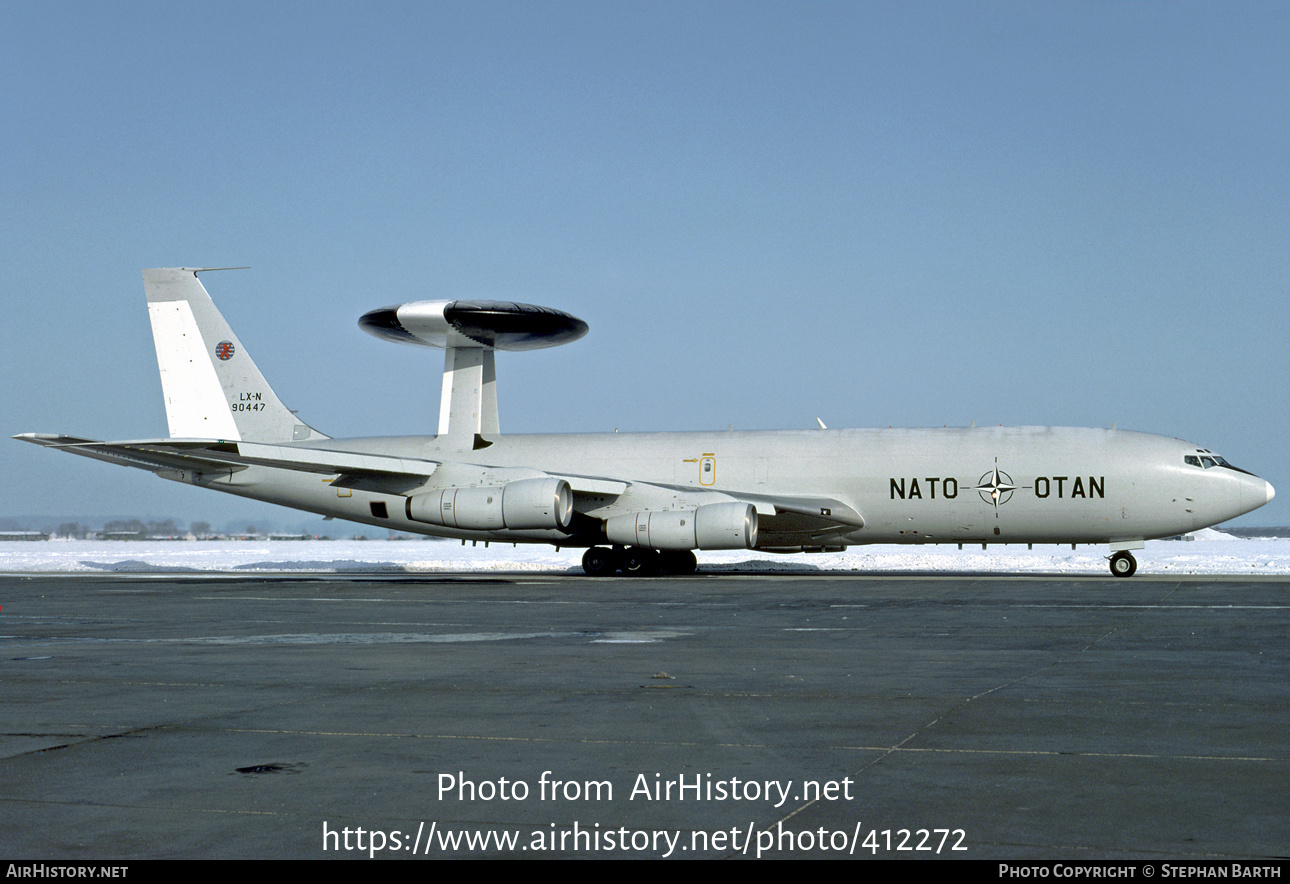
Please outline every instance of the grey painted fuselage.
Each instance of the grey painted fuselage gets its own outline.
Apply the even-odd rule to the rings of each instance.
[[[1117,429],[1015,428],[889,429],[499,436],[484,450],[462,452],[440,447],[438,437],[374,437],[299,443],[300,447],[429,460],[448,459],[496,468],[532,469],[559,475],[620,478],[648,486],[647,492],[604,495],[575,489],[575,510],[598,519],[648,508],[683,508],[717,493],[735,497],[818,496],[841,500],[863,516],[864,527],[820,537],[818,529],[795,530],[791,516],[762,516],[759,549],[872,543],[1053,542],[1103,543],[1170,536],[1222,522],[1265,504],[1271,487],[1257,476],[1225,466],[1206,468],[1184,462],[1199,447],[1181,440]],[[212,487],[337,517],[421,533],[473,539],[570,543],[568,534],[546,530],[476,532],[432,526],[405,517],[400,496],[357,488],[334,488],[291,471],[257,467],[208,484]],[[372,518],[372,502],[385,502],[389,518]]]

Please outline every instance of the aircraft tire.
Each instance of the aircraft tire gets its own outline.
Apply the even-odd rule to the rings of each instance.
[[[688,550],[671,550],[661,553],[661,570],[670,574],[693,574],[697,568],[697,560],[693,552]]]
[[[1110,570],[1113,576],[1118,577],[1131,577],[1136,571],[1137,564],[1135,559],[1132,554],[1126,551],[1120,551],[1110,558]]]
[[[621,567],[623,574],[629,576],[649,576],[659,572],[661,563],[659,553],[651,549],[638,547],[626,550],[623,555]]]
[[[601,547],[591,547],[584,554],[582,561],[583,570],[589,576],[608,576],[616,572],[620,566],[620,557],[614,550]]]

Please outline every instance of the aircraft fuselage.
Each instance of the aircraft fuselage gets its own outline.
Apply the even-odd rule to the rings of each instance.
[[[816,495],[841,500],[863,515],[864,527],[819,538],[763,514],[757,549],[820,547],[872,543],[1101,543],[1172,536],[1229,519],[1267,503],[1270,486],[1260,478],[1227,466],[1204,468],[1184,462],[1201,449],[1190,443],[1157,435],[1107,429],[1005,427],[936,429],[869,429],[500,436],[480,451],[445,451],[437,437],[372,437],[297,444],[305,448],[434,460],[449,457],[485,467],[588,476],[632,476],[632,481],[672,492],[674,508],[685,508],[697,493],[718,492],[739,496]],[[585,545],[563,532],[551,530],[471,531],[426,524],[407,517],[403,503],[407,495],[330,485],[325,479],[267,467],[253,467],[226,477],[198,476],[198,484],[342,518],[403,531],[469,539]],[[576,510],[602,520],[638,507],[629,493],[608,496],[598,505],[595,492],[576,492]],[[385,503],[384,516],[373,516],[373,504]]]

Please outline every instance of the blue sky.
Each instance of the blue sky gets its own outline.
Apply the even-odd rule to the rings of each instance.
[[[364,311],[405,300],[466,297],[513,299],[556,307],[587,320],[592,333],[563,349],[498,356],[504,432],[810,427],[1005,424],[1110,426],[1162,433],[1207,445],[1286,490],[1243,524],[1290,524],[1286,401],[1290,210],[1290,8],[1282,3],[1032,1],[972,3],[7,3],[0,12],[0,195],[4,432],[64,432],[116,440],[166,435],[139,269],[150,266],[251,266],[253,270],[206,275],[206,285],[283,400],[329,435],[416,434],[435,429],[442,356],[369,338],[355,324]],[[0,458],[0,513],[146,514],[183,520],[295,519],[280,511],[8,441]]]

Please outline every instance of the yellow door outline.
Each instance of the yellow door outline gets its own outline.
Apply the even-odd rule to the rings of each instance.
[[[700,484],[704,486],[711,486],[715,484],[716,480],[716,459],[714,453],[706,453],[699,459],[700,469]]]

